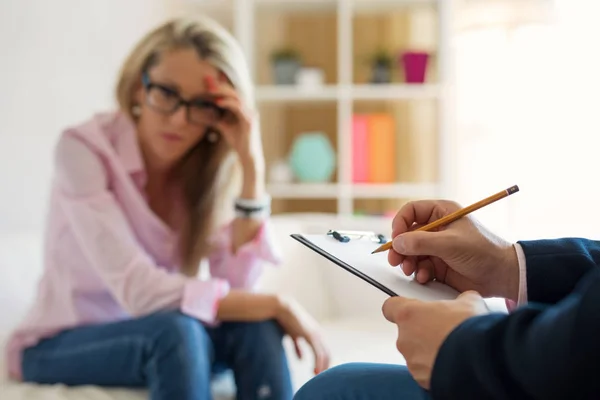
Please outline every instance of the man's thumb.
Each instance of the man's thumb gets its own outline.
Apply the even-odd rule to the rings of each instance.
[[[414,231],[404,233],[395,237],[392,243],[393,249],[400,254],[407,256],[434,256],[441,257],[447,250],[449,246],[448,240],[446,232],[434,232]]]

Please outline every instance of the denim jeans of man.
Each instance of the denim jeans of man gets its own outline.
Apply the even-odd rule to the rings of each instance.
[[[430,400],[429,393],[417,384],[405,366],[388,364],[354,363],[349,363],[332,368],[316,376],[300,388],[293,400]]]
[[[161,312],[144,317],[105,324],[80,327],[64,331],[25,350],[22,364],[24,380],[41,384],[92,385],[115,387],[148,387],[150,399],[206,400],[211,399],[210,381],[214,374],[229,368],[234,372],[238,400],[250,400],[258,399],[290,400],[293,395],[291,381],[284,349],[282,344],[283,332],[276,321],[223,323],[217,327],[206,327],[197,320],[177,312]]]

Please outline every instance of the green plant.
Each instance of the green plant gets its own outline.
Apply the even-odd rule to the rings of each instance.
[[[271,56],[272,61],[297,61],[301,58],[300,57],[298,53],[295,49],[287,47],[285,48],[281,48],[274,51]]]
[[[373,54],[371,58],[371,62],[373,66],[391,67],[391,66],[393,62],[392,56],[386,50],[380,49]]]

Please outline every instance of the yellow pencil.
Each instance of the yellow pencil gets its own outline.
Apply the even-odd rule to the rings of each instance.
[[[509,188],[495,194],[457,211],[422,227],[415,231],[429,231],[444,225],[449,224],[457,220],[474,211],[515,193],[519,191],[518,185],[514,185]],[[392,241],[391,241],[384,244],[372,252],[372,254],[388,250],[392,248]]]

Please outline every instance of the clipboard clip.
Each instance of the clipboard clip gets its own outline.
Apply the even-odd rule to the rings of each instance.
[[[387,242],[386,236],[374,232],[366,231],[355,231],[333,230],[328,230],[327,235],[332,237],[340,242],[344,243],[349,242],[351,238],[359,240],[365,238],[372,241],[376,243],[383,244]]]

